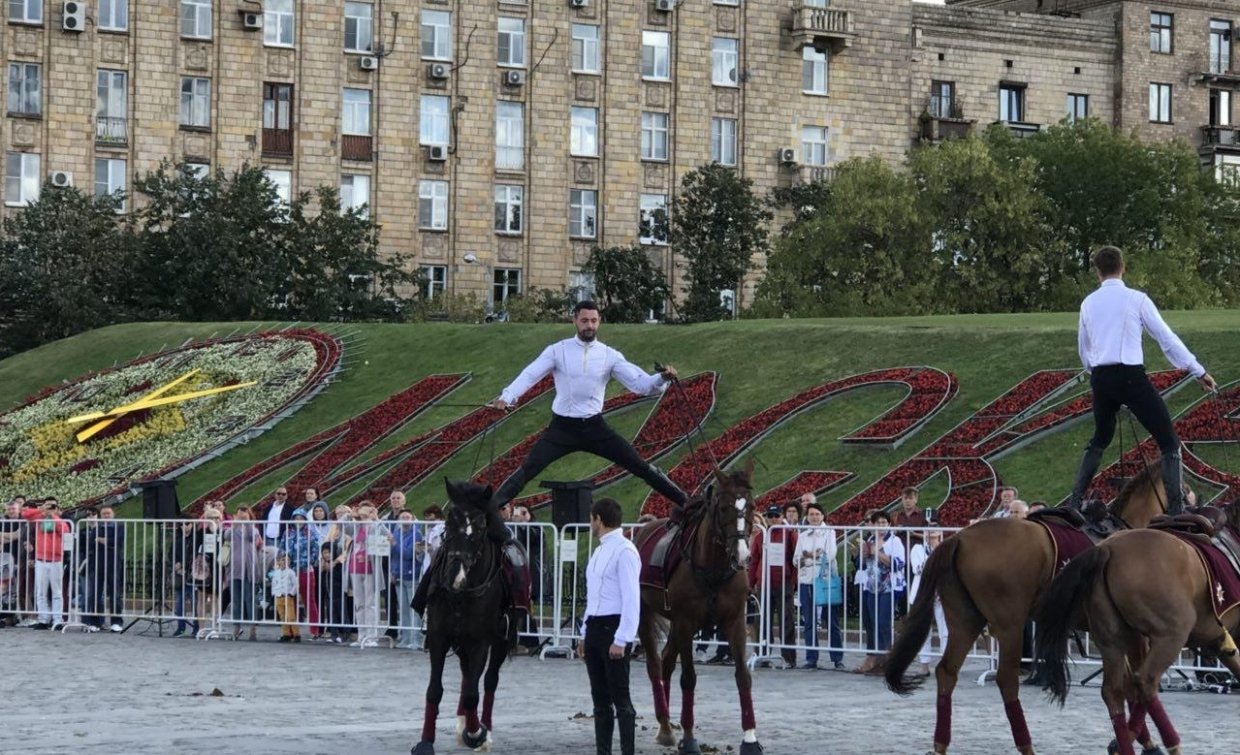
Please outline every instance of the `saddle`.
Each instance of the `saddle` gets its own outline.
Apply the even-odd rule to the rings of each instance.
[[[1227,514],[1217,507],[1203,506],[1193,511],[1172,516],[1158,517],[1150,524],[1150,528],[1170,532],[1203,544],[1211,545],[1218,549],[1236,571],[1240,575],[1240,536],[1227,523]]]
[[[642,560],[640,583],[662,589],[666,588],[669,579],[678,566],[685,550],[685,545],[693,530],[688,524],[674,525],[669,522],[659,525],[660,529],[643,543],[639,549]]]
[[[1083,512],[1072,508],[1061,506],[1053,508],[1045,508],[1027,515],[1026,520],[1049,525],[1056,525],[1080,531],[1089,538],[1092,543],[1096,545],[1110,536],[1128,528],[1122,520],[1110,514],[1104,506],[1095,506],[1087,509]]]

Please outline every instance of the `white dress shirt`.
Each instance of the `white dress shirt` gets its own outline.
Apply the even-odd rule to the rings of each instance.
[[[280,537],[281,521],[286,518],[283,513],[287,505],[277,500],[272,503],[267,513],[266,521],[264,531],[264,535],[266,539],[277,539]]]
[[[640,573],[641,561],[636,547],[625,537],[621,529],[616,529],[602,537],[587,566],[587,604],[583,623],[593,616],[621,615],[620,623],[614,635],[613,644],[622,645],[634,642],[639,621],[640,603]]]
[[[521,396],[548,374],[554,373],[556,394],[551,410],[557,415],[574,418],[589,418],[602,412],[608,382],[614,377],[635,394],[648,395],[662,390],[667,385],[661,375],[650,375],[626,360],[620,352],[596,340],[588,343],[574,337],[550,345],[501,392],[501,400],[513,406]]]
[[[1147,332],[1158,343],[1167,359],[1177,368],[1188,371],[1196,378],[1205,374],[1205,369],[1164,321],[1151,299],[1143,292],[1128,288],[1119,278],[1103,280],[1098,289],[1085,298],[1080,309],[1078,343],[1080,359],[1085,370],[1090,373],[1096,367],[1107,365],[1143,365],[1142,332]]]

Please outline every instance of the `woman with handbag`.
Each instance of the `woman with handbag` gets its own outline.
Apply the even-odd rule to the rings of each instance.
[[[824,569],[829,576],[836,557],[837,545],[834,530],[824,525],[825,515],[820,504],[813,500],[806,504],[806,520],[808,525],[802,529],[797,539],[794,560],[798,569],[798,596],[806,649],[803,669],[818,669],[818,640],[817,633],[821,615],[827,614],[829,583],[829,577],[823,578]],[[830,640],[832,647],[838,648],[838,618]],[[843,659],[836,660],[838,652],[832,651],[832,658],[838,668]]]

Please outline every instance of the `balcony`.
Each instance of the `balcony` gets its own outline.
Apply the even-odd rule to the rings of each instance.
[[[1214,152],[1240,152],[1240,126],[1230,126],[1211,125],[1202,127],[1202,139],[1201,152],[1205,153]]]
[[[836,176],[836,166],[818,166],[802,165],[798,167],[798,173],[799,183],[806,184],[817,182],[831,182]]]
[[[966,138],[971,132],[975,121],[963,118],[963,110],[959,102],[941,96],[931,96],[919,119],[919,141],[937,143],[945,140]]]
[[[123,117],[116,117],[96,116],[96,145],[107,147],[123,147],[128,145],[127,132],[127,119]]]
[[[800,0],[794,8],[792,20],[791,34],[794,41],[799,47],[812,46],[821,52],[835,52],[851,46],[855,35],[851,11],[838,9],[807,6],[804,0]]]
[[[1004,121],[1000,120],[991,125],[1000,125],[1008,129],[1015,138],[1029,138],[1039,133],[1041,129],[1041,124],[1013,121]]]
[[[1208,70],[1199,74],[1198,80],[1204,83],[1218,87],[1228,87],[1235,88],[1240,87],[1240,70],[1234,66],[1230,55],[1211,55],[1209,59]]]
[[[342,135],[342,158],[346,160],[361,161],[372,161],[372,137],[367,135]]]
[[[267,156],[291,157],[293,153],[293,133],[291,129],[283,129],[263,128],[262,133],[262,153]]]

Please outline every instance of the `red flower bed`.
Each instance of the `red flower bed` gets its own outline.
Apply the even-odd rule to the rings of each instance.
[[[855,477],[854,473],[835,471],[804,471],[797,474],[790,480],[760,495],[755,504],[755,511],[761,511],[771,505],[782,505],[786,503],[797,501],[806,493],[820,495],[840,486]]]
[[[78,462],[69,468],[69,472],[72,474],[80,474],[99,467],[102,463],[98,458],[89,458]]]
[[[939,411],[958,391],[958,383],[954,375],[931,367],[908,370],[892,370],[886,382],[902,383],[910,388],[905,398],[884,415],[840,439],[846,443],[864,443],[889,444],[901,440]]]

